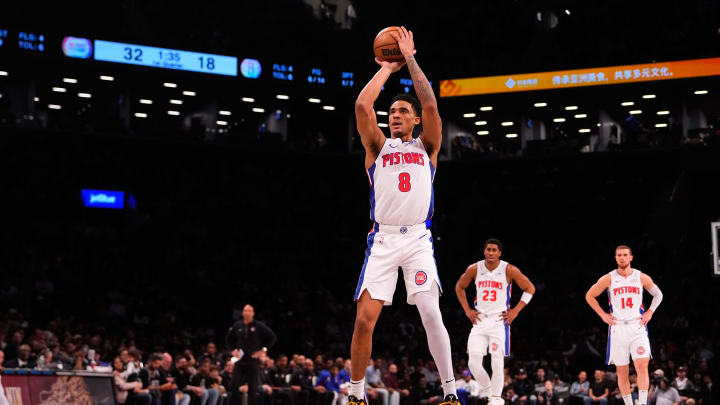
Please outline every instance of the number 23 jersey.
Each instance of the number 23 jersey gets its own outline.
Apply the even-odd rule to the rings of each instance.
[[[485,264],[485,260],[477,262],[477,271],[475,279],[476,289],[477,287],[475,309],[482,314],[500,314],[508,309],[511,292],[511,283],[507,283],[507,269],[508,263],[501,260],[496,268],[492,271],[488,270]]]
[[[371,186],[370,195],[370,217],[372,221],[380,224],[400,226],[405,225],[416,225],[432,218],[434,207],[434,195],[433,184],[435,169],[420,138],[405,142],[398,138],[388,138],[385,142],[375,162],[367,171]]]

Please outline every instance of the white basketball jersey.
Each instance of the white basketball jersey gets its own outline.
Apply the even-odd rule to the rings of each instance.
[[[610,313],[618,320],[625,321],[639,318],[644,311],[642,307],[643,288],[641,278],[641,271],[632,268],[632,273],[626,277],[621,276],[616,269],[610,272],[610,285],[608,289],[610,308]]]
[[[400,226],[420,224],[431,218],[433,213],[434,199],[433,182],[435,170],[420,138],[405,142],[398,138],[391,138],[386,140],[375,162],[367,171],[371,183],[370,200],[371,209],[370,214],[371,220],[380,224]]]
[[[488,270],[484,260],[477,262],[477,272],[475,280],[476,288],[476,293],[475,306],[477,311],[481,313],[488,314],[500,313],[508,309],[511,295],[511,283],[507,283],[507,276],[506,272],[508,263],[501,260],[496,268],[492,271]]]

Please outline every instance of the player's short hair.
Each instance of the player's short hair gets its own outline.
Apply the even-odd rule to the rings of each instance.
[[[422,107],[420,103],[417,98],[410,94],[398,94],[392,98],[390,105],[394,104],[397,101],[406,101],[411,105],[416,116],[421,117],[422,115]]]
[[[632,255],[632,250],[629,246],[625,245],[620,245],[616,247],[615,251],[617,252],[618,250],[625,249],[629,250],[630,255]]]
[[[489,238],[484,244],[484,248],[482,249],[486,249],[488,245],[488,244],[492,244],[497,245],[499,251],[503,252],[503,247],[501,242],[498,239],[494,238]]]

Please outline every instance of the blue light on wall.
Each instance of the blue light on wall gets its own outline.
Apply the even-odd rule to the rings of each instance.
[[[123,209],[125,204],[124,193],[123,191],[88,189],[81,189],[81,195],[84,207],[112,209]]]

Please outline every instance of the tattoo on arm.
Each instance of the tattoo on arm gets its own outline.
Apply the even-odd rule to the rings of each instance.
[[[413,80],[418,97],[421,104],[430,103],[436,103],[436,99],[429,82],[413,56],[411,56],[406,58],[406,64]]]

